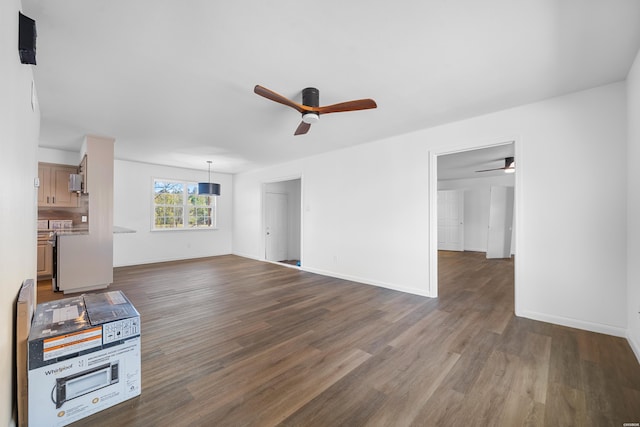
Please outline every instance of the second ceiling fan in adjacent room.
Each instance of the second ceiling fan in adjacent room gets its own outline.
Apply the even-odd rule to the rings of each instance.
[[[491,171],[502,170],[506,173],[511,173],[515,172],[515,162],[514,157],[505,157],[504,162],[505,162],[505,166],[504,167],[488,169],[475,171],[475,172],[479,173],[480,172],[487,172]]]

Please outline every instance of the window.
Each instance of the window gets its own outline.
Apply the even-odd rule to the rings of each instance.
[[[152,229],[157,230],[211,229],[216,228],[216,196],[198,195],[197,190],[197,183],[192,182],[158,179],[154,179],[153,197],[154,219]]]

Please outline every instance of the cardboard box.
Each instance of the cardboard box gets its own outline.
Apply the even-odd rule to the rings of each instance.
[[[30,331],[32,319],[36,304],[36,287],[33,279],[28,279],[22,285],[17,299],[16,322],[16,357],[17,379],[17,387],[18,427],[28,427],[28,355],[28,339]]]
[[[28,365],[29,425],[63,426],[139,395],[141,391],[140,338],[140,315],[120,290],[98,294],[90,294],[39,304],[36,309],[29,336]]]

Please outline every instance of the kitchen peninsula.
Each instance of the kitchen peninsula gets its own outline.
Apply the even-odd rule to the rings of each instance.
[[[86,135],[80,156],[87,161],[84,192],[88,194],[88,228],[82,231],[62,232],[57,233],[56,244],[56,269],[54,286],[65,294],[105,288],[113,282],[113,164],[114,138]]]

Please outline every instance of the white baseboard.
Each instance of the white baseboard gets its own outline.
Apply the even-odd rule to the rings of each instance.
[[[186,257],[180,256],[176,257],[156,258],[149,259],[139,260],[133,263],[114,263],[113,268],[124,267],[142,265],[161,263],[168,262],[179,261],[194,260],[204,258],[214,257],[219,256],[230,255],[233,253],[228,253],[224,253],[204,254],[196,254],[190,255]]]
[[[278,265],[289,268],[301,269],[301,268],[295,265],[288,264],[276,261],[270,261],[263,258],[258,257],[246,254],[238,253],[233,253],[232,255],[263,262],[270,263],[276,265]]]
[[[426,297],[430,297],[428,290],[413,288],[408,288],[394,284],[370,280],[365,278],[354,276],[350,276],[320,269],[306,267],[302,264],[301,269],[308,272],[350,281],[365,284],[399,291],[412,294]]]
[[[640,363],[640,343],[636,342],[632,336],[627,331],[627,335],[626,336],[627,340],[635,355],[639,363]]]
[[[393,284],[370,280],[360,277],[341,274],[331,271],[305,266],[304,263],[299,267],[293,267],[307,272],[349,281],[395,290],[421,296],[430,297],[427,290],[413,288],[409,288]],[[239,256],[264,262],[271,262],[266,260],[263,258],[258,258],[251,255],[234,252],[233,255]],[[274,263],[276,264],[283,265],[280,263]]]
[[[265,261],[265,259],[253,255],[236,252],[232,252],[232,255],[235,255],[241,257],[255,260],[260,261]]]
[[[524,310],[515,314],[518,316],[545,322],[589,331],[599,333],[625,338],[627,338],[626,329],[609,325],[585,321],[569,318]]]

